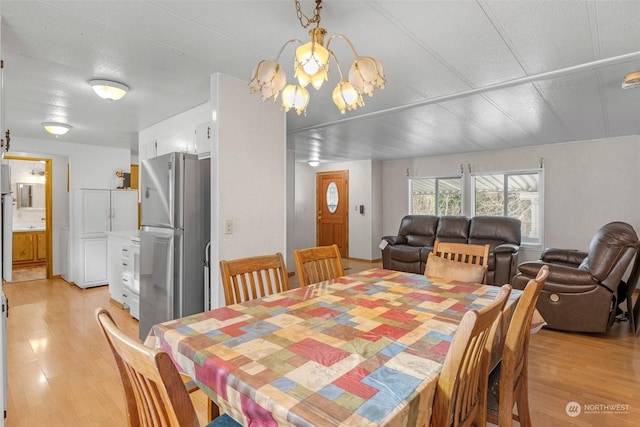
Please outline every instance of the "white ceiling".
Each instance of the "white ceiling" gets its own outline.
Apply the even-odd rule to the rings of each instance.
[[[339,79],[334,61],[329,80],[319,92],[310,88],[311,100],[306,117],[287,113],[288,147],[296,150],[296,160],[305,161],[316,156],[322,161],[404,158],[640,134],[640,89],[621,90],[623,75],[640,68],[640,0],[493,1],[397,1],[389,0],[367,1],[324,0],[321,25],[330,34],[341,33],[349,37],[360,55],[376,57],[383,63],[388,85],[372,98],[365,97],[365,107],[341,116],[331,101],[331,91]],[[274,59],[282,45],[291,38],[309,39],[298,21],[293,0],[224,1],[2,1],[2,58],[5,64],[4,74],[6,125],[14,138],[50,138],[39,123],[58,120],[74,126],[63,140],[78,143],[137,148],[137,131],[209,100],[209,74],[220,72],[248,82],[255,64],[262,59]],[[95,78],[115,80],[129,85],[131,90],[122,101],[107,103],[97,97],[86,82]],[[345,42],[336,38],[331,45],[346,75],[353,57]],[[285,49],[281,62],[291,81],[294,44]],[[315,1],[302,0],[302,11],[311,16]]]

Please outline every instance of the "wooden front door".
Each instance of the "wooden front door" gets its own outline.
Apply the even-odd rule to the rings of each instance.
[[[348,186],[348,171],[334,171],[332,172],[318,172],[316,178],[316,187],[317,225],[316,229],[318,246],[327,246],[335,243],[339,248],[342,257],[348,258],[348,213],[349,209]]]

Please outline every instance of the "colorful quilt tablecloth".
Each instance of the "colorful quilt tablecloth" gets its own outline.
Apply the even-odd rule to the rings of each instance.
[[[248,426],[428,426],[439,373],[454,333],[464,313],[470,309],[478,309],[493,301],[499,287],[451,281],[430,281],[422,275],[372,268],[363,272],[247,302],[220,308],[153,326],[147,342],[168,351],[179,370],[194,378],[197,384],[229,415]],[[512,305],[522,292],[514,290],[507,304]]]

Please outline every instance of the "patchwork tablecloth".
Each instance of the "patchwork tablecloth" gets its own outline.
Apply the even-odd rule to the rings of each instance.
[[[428,426],[438,375],[458,323],[467,310],[481,308],[493,300],[499,287],[451,281],[431,282],[422,275],[373,268],[363,272],[256,300],[220,308],[154,326],[146,343],[162,348],[170,354],[179,370],[189,375],[227,413],[245,425],[254,426],[294,425],[299,426]],[[508,305],[516,300],[522,292],[513,290]]]

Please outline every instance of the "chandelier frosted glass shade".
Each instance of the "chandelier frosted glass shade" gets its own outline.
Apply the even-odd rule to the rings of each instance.
[[[250,93],[260,92],[263,101],[272,98],[275,102],[280,92],[284,87],[286,83],[286,75],[278,63],[273,60],[263,60],[258,63],[252,74],[252,79],[250,83]]]
[[[309,93],[306,88],[302,87],[298,85],[287,85],[284,89],[282,93],[282,105],[284,110],[288,111],[291,109],[295,109],[298,115],[304,113],[306,116],[306,108],[308,104],[309,100]]]
[[[351,67],[349,73],[349,81],[360,93],[365,94],[370,97],[372,97],[376,87],[377,88],[383,89],[386,82],[384,75],[382,64],[374,58],[370,57],[357,57]]]
[[[297,48],[295,54],[295,77],[301,87],[306,87],[310,82],[316,90],[320,89],[324,81],[328,80],[329,50],[323,46],[324,38],[326,30],[318,27],[310,30],[311,41]]]
[[[350,82],[345,79],[342,79],[335,88],[333,92],[333,99],[334,103],[338,108],[341,114],[344,114],[346,110],[350,111],[362,106],[365,106],[361,95],[353,86]]]

